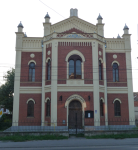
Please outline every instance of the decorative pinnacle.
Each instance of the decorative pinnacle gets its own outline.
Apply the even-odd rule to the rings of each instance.
[[[99,12],[99,15],[97,19],[97,20],[102,19],[103,19],[100,14]]]
[[[127,27],[126,23],[123,30],[127,30],[125,29],[129,30],[128,25]]]
[[[119,34],[118,34],[117,38],[121,39],[119,38],[121,38]]]
[[[24,37],[27,37],[27,35],[25,31]]]
[[[46,15],[44,18],[49,18],[50,20],[50,17],[48,13],[48,11]]]
[[[21,22],[21,20],[19,24],[17,27],[19,28],[20,27],[24,28]]]

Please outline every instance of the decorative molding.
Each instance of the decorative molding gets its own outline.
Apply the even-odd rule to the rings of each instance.
[[[22,87],[20,87],[20,93],[27,93],[25,94],[32,93],[36,93],[41,94],[42,92],[42,88],[40,87],[34,87],[28,86],[30,87],[24,86]],[[34,81],[33,83],[35,83]],[[28,82],[27,81],[27,83],[28,83]]]
[[[118,98],[117,98],[113,100],[113,103],[115,103],[115,101],[120,101],[118,102],[122,103],[120,99]]]
[[[117,57],[116,53],[115,55],[114,53],[113,58],[116,59]]]
[[[30,98],[31,99],[28,99],[26,103],[28,104],[29,101],[33,101],[34,103],[35,105],[35,103],[34,99]]]
[[[103,63],[103,59],[101,58],[98,59],[102,62],[100,63]]]
[[[47,103],[48,99],[50,102],[50,98],[48,96],[45,100],[45,103]]]
[[[36,66],[36,61],[35,60],[31,60],[28,62],[28,66],[31,62],[35,63]]]
[[[73,39],[73,41],[68,39],[69,40],[65,39],[63,39],[60,43],[60,38],[58,44],[59,42],[59,46],[91,46],[91,42],[89,41],[86,42],[85,40],[83,41],[76,39],[78,40]]]
[[[103,103],[105,103],[105,101],[103,97],[102,97],[99,99],[103,101]]]
[[[49,51],[46,53],[49,55],[52,53]]]
[[[30,57],[33,58],[35,57],[35,54],[31,53],[33,54],[30,54]]]
[[[102,54],[102,52],[100,50],[99,53],[100,57]]]
[[[72,100],[79,100],[85,109],[86,107],[86,103],[84,99],[79,95],[78,94],[74,94],[72,95],[67,99],[65,103],[65,107],[67,107]]]
[[[82,31],[86,33],[92,33],[96,32],[97,34],[97,26],[94,25],[81,19],[77,17],[71,17],[55,24],[51,25],[51,29],[50,33],[51,33],[55,32],[53,31],[61,33],[62,32],[70,30],[70,29],[75,28]]]
[[[68,60],[70,56],[76,54],[74,55],[79,55],[82,59],[83,63],[85,61],[85,57],[84,56],[80,51],[76,50],[72,50],[72,51],[68,53],[65,59],[65,61],[69,61]]]
[[[69,33],[59,33],[58,35],[57,33],[57,38],[74,38],[72,39],[76,38],[79,39],[80,38],[84,39],[85,37],[86,39],[91,38],[92,40],[93,36],[93,33],[87,33],[89,34],[83,33],[79,34],[75,33],[76,34],[72,33],[68,34]]]
[[[40,38],[30,37],[32,38],[28,37],[24,39],[23,37],[23,49],[27,49],[36,48],[34,49],[38,48],[41,48],[41,40],[44,38]]]
[[[47,64],[49,59],[51,62],[51,58],[49,56],[46,60],[46,62]]]
[[[106,39],[106,49],[114,50],[113,49],[115,50],[120,49],[125,49],[125,46],[124,39],[112,39],[114,38],[108,39],[106,37],[105,41]]]
[[[115,60],[115,61],[112,62],[112,67],[114,63],[117,63],[119,67],[119,62]]]

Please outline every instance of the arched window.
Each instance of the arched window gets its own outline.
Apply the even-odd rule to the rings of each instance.
[[[113,82],[115,82],[119,81],[119,68],[117,63],[114,63],[113,66]]]
[[[33,62],[32,61],[29,65],[29,81],[30,81],[34,82],[35,80],[35,63]]]
[[[47,100],[46,109],[46,116],[50,116],[50,100]]]
[[[81,64],[82,60],[80,56],[76,55],[71,55],[73,56],[70,56],[68,60],[69,62],[69,79],[81,79],[82,77]]]
[[[47,80],[50,80],[51,78],[51,62],[49,58],[47,66]]]
[[[34,102],[33,101],[29,101],[27,105],[27,117],[34,117]]]
[[[103,100],[101,98],[100,103],[100,116],[104,116],[103,109]]]
[[[121,114],[120,103],[117,99],[114,103],[114,108],[115,116],[121,116]]]
[[[102,64],[100,59],[99,62],[99,80],[102,80]]]

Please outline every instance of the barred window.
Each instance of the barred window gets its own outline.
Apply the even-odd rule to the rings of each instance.
[[[119,81],[119,68],[117,63],[114,63],[113,66],[113,82],[115,82]]]
[[[34,117],[34,102],[33,101],[29,101],[27,107],[27,117]]]
[[[50,116],[50,100],[48,100],[46,106],[46,116]]]
[[[47,69],[47,80],[50,80],[51,78],[51,62],[52,61],[48,60]]]
[[[100,116],[104,116],[103,109],[103,100],[101,98],[100,103]]]
[[[30,81],[34,82],[35,80],[35,63],[31,62],[29,65],[29,81]]]
[[[99,80],[102,80],[102,64],[100,59],[99,62]]]
[[[114,108],[115,116],[121,116],[121,114],[120,103],[117,99],[114,103]]]

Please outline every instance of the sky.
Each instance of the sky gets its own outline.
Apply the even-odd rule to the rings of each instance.
[[[15,66],[15,47],[16,37],[15,32],[17,32],[17,27],[20,21],[21,21],[24,27],[22,32],[26,32],[28,37],[43,37],[43,26],[44,18],[47,12],[48,12],[51,18],[50,19],[51,24],[59,22],[70,17],[70,8],[78,8],[78,17],[86,21],[96,25],[99,12],[103,18],[103,23],[105,23],[104,30],[104,36],[107,38],[116,38],[119,33],[121,37],[124,33],[123,29],[126,23],[129,28],[129,33],[133,35],[131,35],[132,60],[133,84],[133,91],[138,92],[138,46],[137,42],[138,38],[138,11],[137,6],[138,0],[91,0],[79,1],[81,0],[21,0],[0,0],[0,20],[1,18],[0,27],[0,57],[0,85],[4,83],[3,77],[9,69]]]

